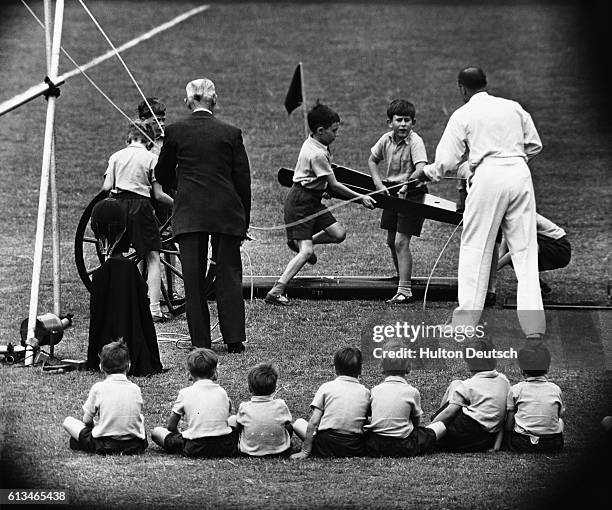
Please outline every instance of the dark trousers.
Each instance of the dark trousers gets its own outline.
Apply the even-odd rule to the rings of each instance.
[[[245,342],[245,308],[242,291],[242,264],[240,252],[241,237],[213,233],[211,243],[215,246],[216,258],[216,299],[221,333],[226,344]],[[209,233],[203,232],[182,234],[177,237],[179,248],[184,280],[186,314],[192,346],[211,348],[210,319],[207,301],[207,285],[205,281],[208,250]]]

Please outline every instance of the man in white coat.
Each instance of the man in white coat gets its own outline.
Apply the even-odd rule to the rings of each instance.
[[[458,305],[453,314],[453,327],[478,324],[484,304],[496,235],[500,226],[507,241],[518,282],[517,293],[517,309],[521,326],[527,338],[542,337],[545,332],[545,320],[538,276],[538,248],[536,234],[536,207],[533,185],[527,161],[541,151],[542,145],[531,116],[517,102],[493,96],[488,93],[485,73],[479,67],[467,67],[458,74],[458,86],[465,103],[452,114],[436,149],[435,161],[412,176],[421,180],[439,181],[446,173],[456,170],[467,154],[470,177],[470,184],[465,206],[458,269]]]

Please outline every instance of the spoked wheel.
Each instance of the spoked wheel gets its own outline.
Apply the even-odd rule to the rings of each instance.
[[[185,310],[183,279],[178,249],[170,230],[170,219],[159,226],[161,243],[160,258],[163,267],[161,288],[163,298],[163,302],[173,316],[181,315]],[[81,217],[76,230],[75,239],[75,261],[80,278],[89,291],[91,287],[91,274],[103,264],[104,258],[90,225],[91,212],[96,204],[108,196],[106,192],[101,192],[87,205]],[[214,264],[209,267],[206,277],[210,295],[214,294],[214,284],[215,274]],[[138,263],[141,259],[131,250],[126,256]]]

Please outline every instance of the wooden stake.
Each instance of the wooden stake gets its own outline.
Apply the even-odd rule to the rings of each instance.
[[[307,107],[305,91],[304,82],[304,71],[303,67],[302,62],[299,62],[300,70],[301,87],[302,95],[302,107],[304,122],[305,134],[305,138],[308,138],[310,131],[308,124],[307,115]]]

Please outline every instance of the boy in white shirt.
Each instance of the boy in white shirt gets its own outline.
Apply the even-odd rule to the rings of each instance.
[[[231,403],[225,390],[216,381],[218,376],[217,371],[218,358],[214,351],[204,348],[198,348],[190,352],[187,358],[187,367],[194,382],[192,386],[180,390],[176,401],[172,408],[166,427],[156,427],[150,435],[153,441],[170,453],[180,453],[189,457],[213,457],[234,456],[237,452],[237,434],[228,424],[231,408]],[[180,433],[177,426],[181,419],[184,420],[186,428]]]
[[[327,457],[348,457],[361,456],[365,454],[363,427],[369,413],[370,391],[357,380],[361,373],[362,355],[359,349],[352,347],[345,347],[335,353],[334,364],[337,377],[332,381],[326,382],[318,389],[311,404],[312,414],[308,423],[303,419],[296,420],[293,425],[294,432],[303,442],[301,451],[292,455],[291,459],[302,459],[310,456]]]
[[[558,452],[563,449],[563,430],[564,426],[562,418],[564,411],[561,389],[555,384],[547,380],[546,374],[550,365],[550,353],[544,345],[538,345],[531,347],[527,347],[520,350],[518,356],[519,365],[526,380],[512,386],[507,398],[506,442],[510,450],[522,453],[538,452],[549,453]]]
[[[237,415],[230,417],[230,426],[237,428],[240,434],[239,439],[239,451],[244,454],[256,457],[288,457],[291,452],[292,416],[284,400],[272,398],[276,390],[279,373],[275,365],[268,363],[261,363],[249,370],[248,381],[249,390],[252,394],[251,400],[240,404]]]
[[[427,155],[423,140],[413,129],[415,121],[416,110],[413,104],[403,99],[396,99],[390,103],[387,109],[387,120],[390,131],[384,134],[371,149],[368,165],[376,189],[392,196],[405,197],[406,185],[398,190],[397,185],[408,180],[415,171],[424,167],[427,162]],[[410,246],[411,236],[420,236],[424,220],[422,216],[411,214],[398,214],[391,211],[383,210],[380,227],[387,231],[387,241],[398,276],[398,288],[395,295],[386,303],[395,304],[409,303],[412,299],[411,280],[413,261]],[[386,167],[382,179],[379,166]],[[427,192],[427,187],[420,183],[423,193]],[[387,186],[393,188],[388,191]]]
[[[370,423],[365,426],[367,455],[374,457],[411,457],[432,452],[437,439],[445,433],[445,428],[442,422],[431,424],[426,427],[419,425],[422,413],[420,392],[405,379],[410,369],[410,360],[406,357],[392,357],[384,355],[381,362],[383,374],[386,376],[384,382],[371,389],[371,414]],[[401,352],[405,345],[400,341],[390,341],[383,346],[383,353]]]
[[[100,368],[106,375],[105,380],[94,384],[83,407],[84,414],[82,421],[69,417],[64,420],[63,427],[70,435],[70,449],[81,450],[102,455],[113,454],[141,454],[148,446],[144,425],[144,418],[142,412],[143,399],[139,387],[127,379],[126,375],[130,367],[129,355],[127,345],[120,341],[114,341],[102,347],[100,354]],[[94,422],[96,415],[98,420]]]
[[[506,376],[496,371],[496,359],[492,357],[492,345],[484,340],[476,340],[472,346],[481,357],[465,358],[473,377],[463,381],[455,380],[451,382],[442,400],[441,407],[433,416],[432,423],[443,422],[446,427],[446,433],[435,448],[455,452],[463,452],[494,451],[499,450],[503,436],[503,426],[506,415],[506,402],[510,384]]]

